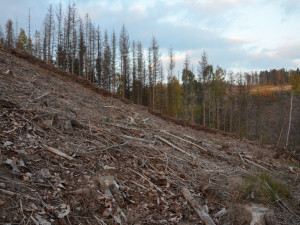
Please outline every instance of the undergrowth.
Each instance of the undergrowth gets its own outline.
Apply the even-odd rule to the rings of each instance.
[[[283,184],[278,180],[274,174],[263,172],[263,173],[256,175],[251,175],[247,176],[244,178],[245,186],[244,193],[244,197],[247,198],[254,195],[255,196],[261,197],[267,200],[275,201],[277,199],[276,194],[280,199],[285,199],[289,198],[291,194],[287,186]]]

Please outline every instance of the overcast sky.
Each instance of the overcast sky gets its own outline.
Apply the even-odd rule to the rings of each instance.
[[[95,25],[100,25],[101,30],[107,29],[110,33],[114,29],[118,34],[123,23],[127,28],[131,40],[140,40],[145,48],[151,45],[152,34],[156,37],[159,43],[163,61],[167,61],[167,50],[171,46],[175,51],[177,70],[182,69],[184,56],[187,52],[195,69],[204,49],[207,53],[209,63],[220,66],[228,71],[247,71],[285,68],[290,69],[295,69],[300,66],[300,0],[73,0],[0,0],[0,23],[3,29],[7,19],[11,18],[14,22],[18,20],[19,27],[27,27],[28,8],[31,8],[32,26],[35,30],[40,28],[50,3],[55,9],[60,1],[64,5],[75,2],[78,11],[83,18],[87,12]]]

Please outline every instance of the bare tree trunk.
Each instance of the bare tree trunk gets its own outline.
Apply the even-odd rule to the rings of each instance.
[[[232,126],[233,112],[233,105],[231,101],[231,105],[230,108],[231,106],[230,113],[230,133],[232,133]]]
[[[211,120],[210,116],[211,118],[210,113],[211,115],[210,108],[210,87],[209,87],[208,91],[209,97],[208,95],[209,103],[208,101],[209,107],[209,113],[208,111],[209,115],[208,113],[209,121],[209,126],[211,129]]]
[[[292,89],[291,91],[291,100],[290,109],[289,120],[289,124],[287,133],[286,146],[285,147],[289,146],[288,145],[289,136],[291,123],[292,115],[292,108],[293,104],[292,106],[293,100],[293,95],[294,93]]]
[[[205,89],[204,87],[203,100],[203,126],[205,126],[205,118],[206,120],[205,115]]]
[[[226,131],[226,107],[224,103],[224,121],[223,119],[224,123],[224,131]]]

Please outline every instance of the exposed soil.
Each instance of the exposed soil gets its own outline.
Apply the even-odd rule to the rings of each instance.
[[[121,221],[125,224],[203,224],[194,210],[181,193],[183,187],[187,188],[197,202],[210,216],[216,224],[250,224],[251,215],[244,207],[250,204],[259,204],[274,211],[273,224],[300,224],[300,199],[299,164],[293,159],[283,154],[278,158],[274,158],[275,150],[244,140],[240,140],[233,135],[204,127],[189,124],[184,121],[170,118],[165,115],[114,97],[108,92],[93,85],[85,79],[69,74],[23,52],[0,49],[0,71],[8,69],[14,71],[14,76],[0,74],[0,223],[20,224],[117,224]],[[247,194],[245,177],[258,175],[266,171],[289,188],[291,193],[290,197],[279,201],[268,199],[256,193]],[[53,148],[67,155],[58,155],[48,150]],[[224,207],[227,211],[224,215],[215,216]],[[111,197],[107,192],[107,187],[112,193]]]

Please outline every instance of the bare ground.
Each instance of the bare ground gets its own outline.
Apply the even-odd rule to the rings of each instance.
[[[71,75],[20,52],[0,49],[0,70],[14,70],[14,76],[0,74],[0,223],[22,224],[116,224],[121,221],[125,224],[203,224],[194,210],[181,193],[183,187],[187,188],[197,202],[210,216],[216,224],[250,224],[251,214],[245,209],[246,205],[253,204],[262,205],[274,211],[273,224],[300,224],[300,201],[299,168],[296,161],[284,155],[275,160],[275,150],[246,140],[240,140],[231,135],[171,119],[157,112],[149,112],[147,108],[116,99],[111,94],[92,85],[85,80]],[[289,198],[271,200],[254,191],[248,196],[244,179],[250,176],[258,176],[265,171],[289,189],[291,194]],[[59,155],[49,151],[49,146],[67,155]],[[215,216],[223,207],[227,211],[223,216]],[[107,192],[107,188],[112,192],[112,197]]]

